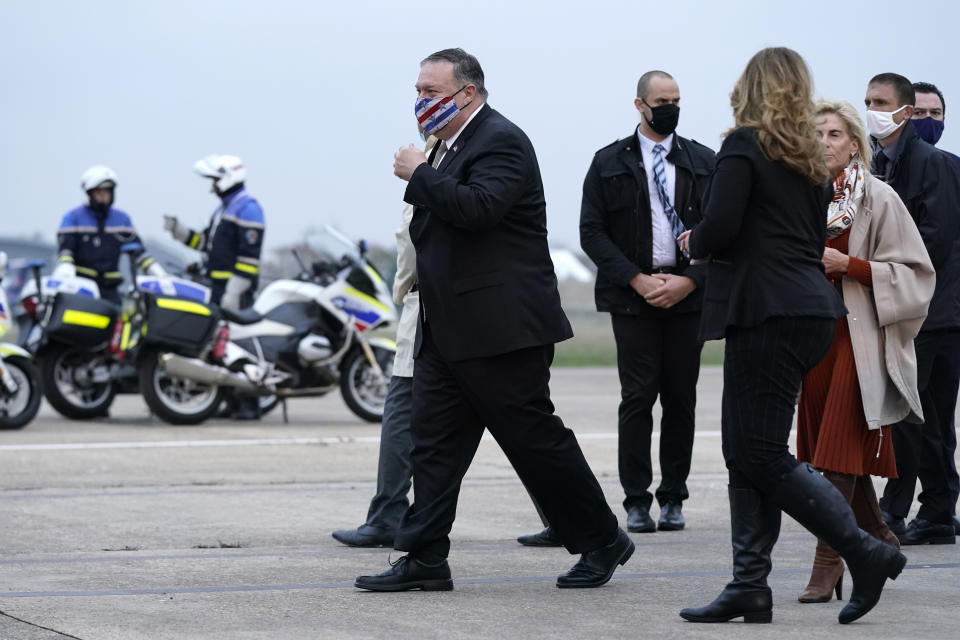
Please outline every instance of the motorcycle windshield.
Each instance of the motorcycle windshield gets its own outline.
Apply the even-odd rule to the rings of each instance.
[[[332,227],[326,226],[322,231],[308,235],[305,240],[307,247],[320,258],[334,262],[338,262],[345,256],[356,262],[360,261],[361,255],[357,245],[344,235]]]

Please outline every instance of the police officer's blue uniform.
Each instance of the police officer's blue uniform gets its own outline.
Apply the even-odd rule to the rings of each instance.
[[[65,213],[57,233],[59,246],[58,263],[70,263],[74,265],[77,275],[95,280],[99,286],[102,298],[120,304],[118,288],[124,279],[118,268],[122,246],[127,243],[141,243],[127,212],[111,207],[104,212],[96,211],[85,204]],[[142,251],[136,258],[138,268],[147,269],[155,260]]]
[[[204,252],[207,257],[207,272],[212,281],[211,301],[219,304],[231,275],[249,279],[250,285],[242,296],[240,307],[245,308],[252,305],[259,278],[261,252],[265,227],[263,211],[255,199],[242,187],[236,190],[230,191],[223,195],[221,206],[215,211],[207,228],[202,232],[191,231],[185,245]]]

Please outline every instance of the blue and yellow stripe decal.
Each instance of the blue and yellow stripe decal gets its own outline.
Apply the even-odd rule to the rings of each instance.
[[[344,287],[344,292],[365,302],[388,314],[391,310],[386,306],[374,298],[354,288],[347,286]]]

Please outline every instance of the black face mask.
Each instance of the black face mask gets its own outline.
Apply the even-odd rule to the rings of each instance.
[[[645,99],[640,98],[644,104],[650,108],[652,113],[653,119],[651,120],[644,118],[652,130],[658,134],[666,136],[672,133],[676,130],[678,124],[680,108],[677,104],[667,104],[654,107],[648,104]]]
[[[108,212],[114,201],[112,189],[111,194],[110,202],[106,204],[96,202],[92,195],[92,191],[88,193],[89,202],[88,207],[95,212],[99,214],[104,214]]]

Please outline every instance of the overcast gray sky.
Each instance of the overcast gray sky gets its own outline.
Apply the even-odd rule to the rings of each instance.
[[[143,236],[162,234],[162,213],[174,213],[195,227],[203,227],[217,203],[191,165],[212,151],[242,156],[248,168],[248,188],[266,210],[268,248],[295,241],[306,228],[333,222],[349,235],[389,246],[399,219],[404,184],[392,175],[392,156],[398,147],[418,140],[412,106],[419,60],[436,49],[460,45],[478,57],[485,71],[490,104],[527,131],[537,150],[546,191],[552,245],[576,247],[582,178],[595,150],[633,131],[638,119],[632,104],[638,75],[654,67],[668,71],[679,81],[682,98],[679,132],[717,149],[722,131],[731,124],[728,94],[749,57],[762,46],[783,45],[798,49],[813,70],[818,96],[848,99],[860,108],[868,79],[886,70],[938,84],[947,98],[947,126],[940,146],[960,153],[960,116],[951,116],[960,100],[960,74],[957,70],[958,3],[950,2],[773,1],[569,2],[482,0],[435,3],[166,0],[162,2],[74,1],[19,2],[0,0],[2,101],[0,171],[3,195],[2,234],[43,233],[52,241],[62,214],[83,200],[79,177],[90,164],[106,163],[119,174],[118,206],[128,211]]]

